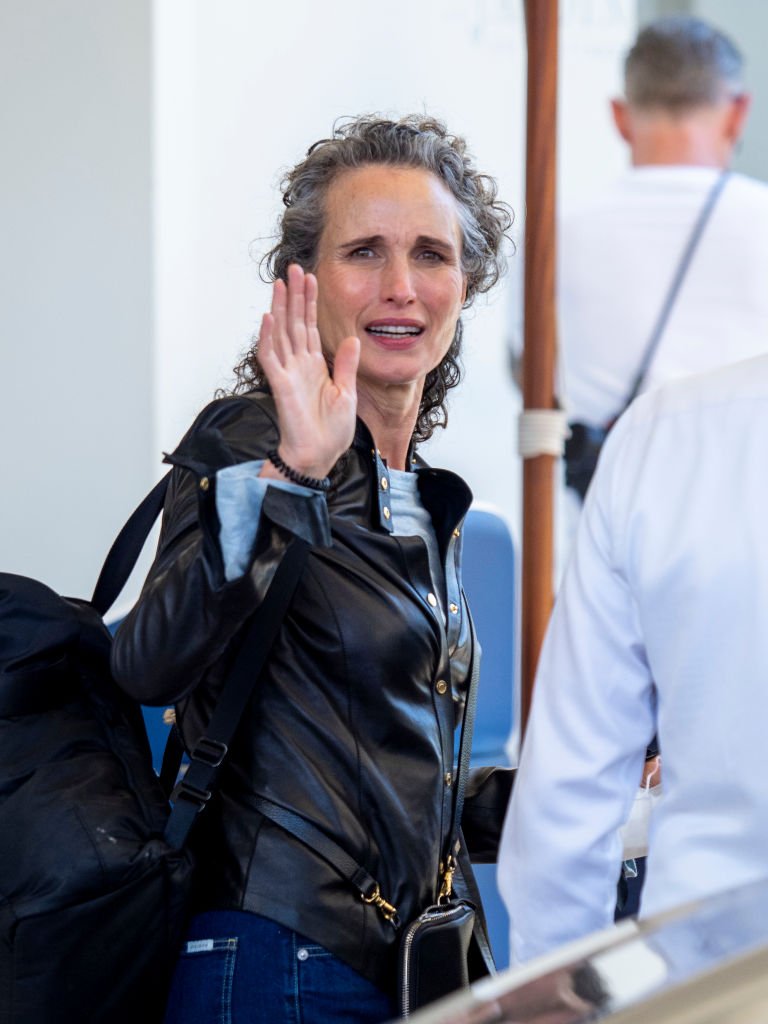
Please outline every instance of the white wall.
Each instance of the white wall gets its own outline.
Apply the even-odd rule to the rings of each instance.
[[[0,19],[3,217],[2,280],[9,283],[0,306],[0,461],[4,481],[0,568],[41,576],[64,591],[87,594],[110,537],[147,485],[161,473],[161,450],[173,447],[197,410],[230,376],[231,367],[255,330],[268,296],[251,253],[265,250],[277,214],[279,174],[341,115],[374,110],[396,114],[416,109],[436,113],[469,139],[479,165],[498,177],[502,196],[515,207],[517,240],[523,233],[524,98],[525,72],[522,0],[391,0],[387,5],[339,0],[324,5],[296,0],[277,6],[242,0],[67,0],[2,0]],[[449,430],[430,445],[427,456],[466,475],[479,499],[497,503],[518,520],[519,466],[515,453],[517,398],[508,373],[506,349],[520,311],[514,277],[468,316],[465,380],[452,402]],[[622,52],[635,26],[634,0],[562,0],[562,69],[561,190],[574,197],[611,176],[624,159],[605,114]]]
[[[0,5],[0,221],[2,228],[0,251],[0,475],[2,482],[0,569],[39,576],[64,592],[86,594],[92,586],[101,557],[126,511],[151,480],[148,458],[153,436],[152,405],[147,385],[151,374],[150,0],[105,3],[99,0],[4,0]]]

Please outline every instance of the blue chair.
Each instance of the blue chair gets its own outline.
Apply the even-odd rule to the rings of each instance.
[[[464,587],[471,607],[482,652],[481,673],[473,745],[472,766],[510,765],[507,747],[515,722],[516,638],[516,560],[514,542],[507,522],[499,513],[487,508],[472,507],[464,524],[463,571]],[[496,865],[476,865],[475,870],[487,917],[491,942],[499,969],[509,964],[509,918],[496,886]]]

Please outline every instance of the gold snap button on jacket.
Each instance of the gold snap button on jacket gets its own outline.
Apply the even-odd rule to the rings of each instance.
[[[384,519],[389,520],[391,516],[391,513],[389,507],[385,506],[384,505],[383,510]]]
[[[382,490],[387,491],[388,489],[388,481],[386,477],[382,477],[381,480],[381,486]]]
[[[427,594],[427,600],[430,606],[434,608],[437,606],[437,600],[434,594],[431,592]]]
[[[205,476],[200,479],[199,485],[200,489],[204,491],[204,492],[208,491],[210,484],[209,477]]]
[[[437,692],[442,695],[445,694],[448,688],[446,681],[440,678],[435,684]]]
[[[449,609],[452,614],[457,614],[459,609],[457,604],[456,603],[452,603],[449,605]]]
[[[449,771],[444,777],[445,787],[450,788],[453,780],[452,775]]]

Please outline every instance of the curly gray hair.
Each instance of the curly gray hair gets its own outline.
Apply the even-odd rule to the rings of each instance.
[[[476,295],[490,290],[505,270],[503,243],[513,220],[510,208],[497,199],[497,185],[492,178],[475,170],[463,138],[450,134],[442,121],[423,115],[409,115],[396,121],[368,115],[337,122],[331,137],[312,144],[303,160],[285,174],[281,185],[285,210],[279,220],[278,242],[261,260],[265,280],[286,279],[289,265],[296,262],[309,272],[315,268],[318,246],[325,222],[325,196],[330,185],[341,171],[371,165],[387,165],[425,169],[435,174],[455,197],[463,239],[461,259],[467,285],[464,308],[470,306]],[[461,376],[460,356],[463,328],[459,319],[453,341],[441,364],[427,375],[413,438],[418,441],[428,440],[436,427],[447,423],[446,399],[448,390],[457,385]],[[234,370],[237,376],[236,393],[267,384],[258,359],[258,340]]]

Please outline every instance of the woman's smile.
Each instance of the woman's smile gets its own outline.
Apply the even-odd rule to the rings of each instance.
[[[405,349],[414,344],[416,339],[420,337],[424,331],[423,325],[414,320],[390,318],[371,322],[365,329],[366,333],[385,347],[391,349]]]

